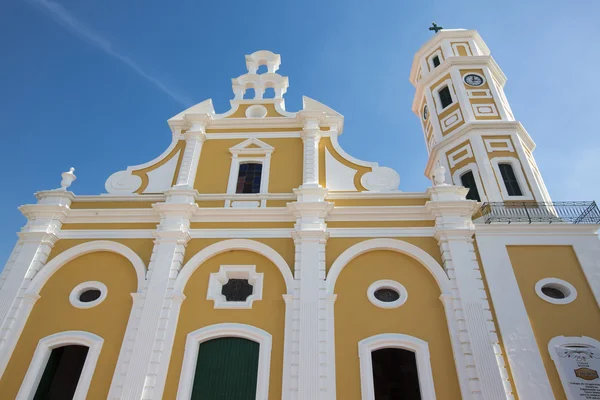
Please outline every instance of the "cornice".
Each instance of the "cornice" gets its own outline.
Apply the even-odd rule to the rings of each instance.
[[[395,221],[422,220],[431,220],[433,219],[425,206],[362,206],[358,207],[334,207],[326,221]]]
[[[432,147],[430,151],[429,158],[424,173],[426,177],[430,177],[432,168],[437,157],[437,153],[441,150],[453,147],[461,141],[467,138],[472,131],[483,130],[487,130],[486,134],[508,134],[504,132],[500,133],[497,131],[507,130],[517,133],[526,148],[532,153],[536,146],[533,140],[520,122],[516,121],[471,121],[463,125],[453,132],[448,139],[447,137],[441,142]]]
[[[423,45],[421,47],[415,54],[411,68],[411,71],[408,79],[414,84],[416,77],[416,73],[420,64],[419,62],[420,58],[434,50],[445,39],[473,39],[484,54],[489,55],[490,51],[488,47],[476,30],[454,29],[445,29],[436,34]]]

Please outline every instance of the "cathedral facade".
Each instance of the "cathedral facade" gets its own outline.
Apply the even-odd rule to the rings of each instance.
[[[246,56],[246,73],[232,80],[231,110],[218,115],[209,98],[168,120],[173,142],[157,159],[116,172],[107,179],[105,195],[76,195],[68,189],[75,179],[74,170],[64,173],[61,188],[36,193],[37,203],[19,207],[28,220],[0,277],[0,399],[252,400],[539,399],[600,399],[600,213],[594,202],[552,202],[533,156],[534,141],[515,118],[503,91],[506,78],[479,34],[472,30],[440,30],[416,53],[409,78],[416,88],[412,110],[421,121],[429,158],[424,172],[433,182],[423,193],[399,191],[400,177],[393,169],[351,157],[337,143],[345,125],[343,115],[306,96],[301,111],[286,111],[284,97],[289,79],[277,73],[282,58],[266,50]]]

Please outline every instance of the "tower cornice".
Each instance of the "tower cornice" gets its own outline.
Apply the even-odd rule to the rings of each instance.
[[[476,30],[454,29],[444,29],[435,35],[418,50],[414,56],[409,79],[412,84],[416,85],[417,72],[420,65],[419,61],[422,56],[435,49],[445,39],[473,39],[484,55],[489,55],[491,52],[479,34]]]

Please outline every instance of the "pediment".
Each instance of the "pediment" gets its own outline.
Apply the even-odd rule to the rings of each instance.
[[[234,146],[229,149],[232,154],[269,154],[273,152],[274,148],[268,144],[258,139],[254,138],[250,138]]]

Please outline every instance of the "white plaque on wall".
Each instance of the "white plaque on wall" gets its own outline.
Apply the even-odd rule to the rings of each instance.
[[[600,400],[600,342],[590,338],[580,337],[556,337],[550,343],[549,350],[559,373],[563,387],[569,400]]]

